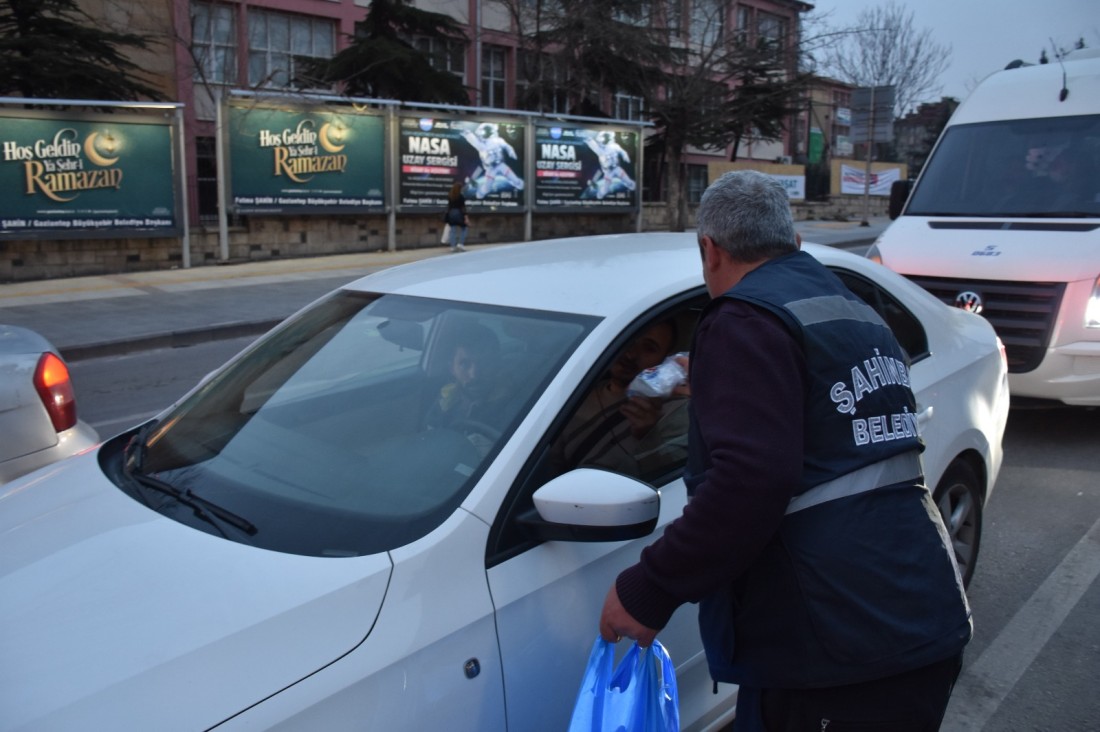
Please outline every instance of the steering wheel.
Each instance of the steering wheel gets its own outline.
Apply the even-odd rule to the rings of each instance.
[[[493,443],[502,437],[502,431],[483,422],[470,419],[457,419],[450,423],[450,428],[467,433],[472,433],[479,434],[490,439]]]

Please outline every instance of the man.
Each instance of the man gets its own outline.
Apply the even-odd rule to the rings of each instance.
[[[647,327],[620,352],[610,366],[606,377],[596,384],[577,410],[556,446],[558,459],[565,466],[595,466],[637,476],[645,474],[648,466],[668,464],[668,450],[678,450],[682,458],[686,447],[685,400],[675,398],[667,400],[627,395],[627,389],[633,379],[644,370],[658,365],[672,352],[678,338],[674,320],[659,321]]]
[[[784,189],[762,173],[743,171],[721,176],[704,194],[696,220],[705,283],[712,298],[699,320],[690,362],[692,419],[686,480],[692,497],[681,516],[618,577],[607,596],[600,622],[600,634],[611,642],[627,636],[647,646],[681,603],[700,602],[699,623],[713,679],[740,685],[735,730],[873,730],[880,732],[938,730],[971,630],[969,609],[943,524],[923,482],[907,358],[878,316],[799,246]],[[895,426],[872,440],[862,428],[871,417]]]

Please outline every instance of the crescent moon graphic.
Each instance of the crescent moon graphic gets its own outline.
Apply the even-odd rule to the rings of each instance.
[[[322,147],[328,152],[335,153],[344,149],[345,145],[338,145],[333,143],[329,138],[329,130],[331,123],[326,123],[322,125],[319,131],[319,140]]]
[[[86,157],[93,163],[99,166],[104,167],[110,166],[114,164],[118,161],[119,157],[109,158],[105,157],[98,152],[95,147],[95,141],[99,131],[93,131],[86,139],[83,146]]]

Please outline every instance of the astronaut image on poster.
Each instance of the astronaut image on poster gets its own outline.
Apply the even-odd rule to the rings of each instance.
[[[599,162],[599,169],[589,181],[582,198],[603,200],[611,194],[623,191],[634,192],[636,185],[624,165],[629,165],[631,161],[629,154],[616,140],[615,132],[610,130],[600,130],[586,140],[586,144],[596,155]]]
[[[461,137],[477,152],[480,163],[466,178],[465,195],[481,200],[496,194],[505,194],[509,191],[519,192],[523,190],[525,185],[523,178],[515,172],[515,168],[522,170],[522,160],[518,157],[515,147],[501,133],[500,124],[491,122],[470,123],[461,132]]]

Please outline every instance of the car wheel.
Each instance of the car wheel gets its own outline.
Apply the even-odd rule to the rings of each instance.
[[[957,460],[949,466],[933,495],[947,530],[965,587],[968,586],[973,575],[980,546],[982,523],[982,492],[977,474],[969,464]]]

